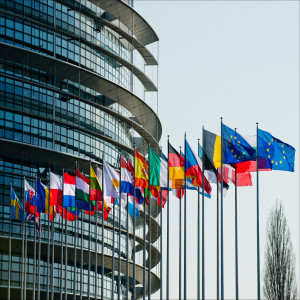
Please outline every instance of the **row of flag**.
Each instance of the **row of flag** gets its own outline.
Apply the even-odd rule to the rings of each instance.
[[[89,178],[85,176],[76,168],[76,177],[64,172],[62,178],[50,171],[49,189],[37,179],[36,184],[36,192],[25,179],[25,211],[29,220],[33,215],[37,221],[40,214],[47,214],[50,220],[59,215],[70,221],[74,221],[83,210],[88,214],[94,214],[95,210],[102,211],[103,204],[104,217],[106,220],[113,204],[120,205],[127,208],[130,215],[134,215],[134,200],[136,209],[135,214],[137,218],[144,202],[156,200],[163,208],[167,200],[168,189],[173,190],[177,197],[181,198],[185,189],[198,190],[210,199],[212,189],[211,183],[217,184],[221,182],[221,165],[223,165],[223,188],[228,189],[230,183],[239,186],[252,186],[251,172],[258,171],[277,170],[294,171],[295,148],[273,137],[269,132],[258,129],[257,136],[249,136],[241,135],[234,130],[222,123],[221,136],[203,129],[203,148],[198,144],[198,154],[196,154],[185,138],[184,153],[180,153],[168,142],[168,153],[167,158],[163,153],[159,155],[149,147],[148,163],[135,148],[134,166],[130,161],[126,162],[124,158],[120,157],[120,169],[116,170],[103,160],[102,170],[97,167],[96,173],[91,165]],[[22,221],[24,217],[23,207],[11,187],[11,218]],[[102,190],[102,182],[104,189],[104,196]]]

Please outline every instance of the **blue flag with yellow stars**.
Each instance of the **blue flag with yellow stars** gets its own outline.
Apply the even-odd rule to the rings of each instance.
[[[222,157],[223,163],[230,164],[234,164],[256,159],[256,153],[255,149],[251,147],[249,143],[238,133],[234,130],[223,124],[222,125]]]
[[[265,131],[258,129],[258,154],[259,158],[263,158],[270,162],[272,170],[278,170],[294,172],[295,149],[291,145],[287,144],[276,138],[275,138],[269,133]]]

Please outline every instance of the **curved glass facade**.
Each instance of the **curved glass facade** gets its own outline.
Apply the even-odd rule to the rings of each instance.
[[[45,185],[49,187],[49,170],[59,175],[64,171],[74,175],[75,161],[79,163],[79,169],[88,176],[89,160],[93,166],[102,164],[102,157],[113,166],[118,167],[120,154],[126,159],[132,159],[133,145],[137,138],[140,152],[147,148],[150,133],[144,129],[152,126],[137,118],[130,109],[124,107],[119,100],[119,92],[113,93],[116,85],[135,95],[134,82],[144,85],[128,66],[132,65],[134,54],[141,60],[143,51],[136,52],[127,35],[137,40],[138,36],[123,24],[119,17],[101,7],[101,1],[72,0],[66,1],[37,0],[31,1],[22,0],[0,1],[0,45],[23,51],[24,55],[16,60],[9,58],[0,52],[0,251],[0,293],[4,295],[8,286],[12,298],[21,298],[21,294],[31,297],[34,293],[42,298],[49,297],[57,298],[66,291],[70,295],[94,298],[97,285],[97,298],[101,297],[102,272],[101,257],[104,246],[104,294],[101,298],[112,299],[112,289],[117,297],[118,291],[125,300],[127,293],[130,299],[134,286],[144,285],[139,275],[134,285],[132,275],[126,276],[126,260],[132,270],[132,254],[134,247],[141,246],[142,237],[138,237],[137,244],[133,245],[133,223],[125,208],[121,208],[121,220],[119,220],[119,206],[115,210],[115,220],[112,211],[104,223],[104,236],[102,236],[102,212],[89,216],[82,212],[77,221],[67,223],[67,231],[64,218],[49,221],[45,214],[40,219],[43,230],[40,236],[32,222],[10,222],[10,183],[22,202],[24,198],[24,176],[35,190],[35,177],[42,180]],[[26,53],[35,53],[53,59],[53,72],[46,72],[44,66],[34,68]],[[89,82],[81,83],[82,70],[88,71],[106,80],[106,85],[95,90]],[[63,77],[56,75],[56,69],[63,67],[56,62],[63,62],[77,67],[78,81],[72,81],[67,74]],[[117,258],[121,257],[121,285],[119,292],[117,283]],[[133,26],[144,28],[146,35],[153,31],[148,24],[134,24],[135,20],[132,13]],[[10,223],[11,227],[11,257],[10,279],[8,276]],[[140,101],[135,109],[150,108],[145,102]],[[153,223],[159,212],[159,207],[153,207]],[[159,119],[152,110],[148,110],[156,121],[160,127]],[[114,264],[115,277],[112,281],[112,260]],[[153,85],[152,80],[142,74],[144,79]],[[37,251],[35,260],[33,251],[35,242]],[[137,223],[140,228],[143,221],[139,219]],[[153,272],[153,280],[160,280]],[[154,284],[152,288],[154,292],[159,288]],[[150,136],[158,145],[157,137]],[[131,98],[125,99],[121,100],[130,103]],[[141,127],[138,134],[134,128]],[[142,294],[137,291],[136,298]],[[127,245],[127,231],[129,240]]]

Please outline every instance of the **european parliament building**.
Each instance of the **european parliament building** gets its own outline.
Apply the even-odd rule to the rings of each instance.
[[[51,221],[44,214],[40,219],[43,231],[40,235],[35,229],[34,222],[10,222],[10,183],[22,203],[24,198],[24,177],[34,189],[36,177],[49,187],[49,170],[61,176],[64,170],[74,175],[76,162],[80,171],[88,176],[90,163],[101,166],[103,154],[108,163],[118,168],[120,154],[126,159],[132,159],[134,144],[143,155],[147,153],[149,144],[158,153],[162,128],[157,112],[158,37],[146,20],[133,8],[133,0],[0,0],[0,299],[93,299],[132,298],[135,290],[135,298],[141,298],[148,288],[148,271],[150,276],[152,294],[160,289],[160,207],[152,202],[150,212],[147,206],[136,221],[135,229],[132,216],[127,223],[127,208],[121,208],[121,219],[117,205],[113,222],[112,212],[104,223],[104,236],[101,235],[101,211],[90,217],[82,212],[76,222],[68,222],[66,231],[62,219]],[[120,256],[120,278],[118,274],[118,260]],[[132,259],[133,251],[136,258],[135,265]],[[148,228],[152,234],[148,240]],[[146,267],[142,264],[146,258]],[[104,265],[101,258],[103,253]]]

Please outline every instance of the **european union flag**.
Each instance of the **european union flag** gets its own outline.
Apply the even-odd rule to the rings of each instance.
[[[291,145],[287,144],[276,138],[275,138],[269,133],[265,131],[258,129],[258,154],[259,158],[266,159],[271,165],[271,169],[276,170],[289,171],[294,172],[295,149]]]
[[[223,163],[232,164],[239,163],[251,160],[256,159],[256,153],[255,149],[251,147],[249,143],[239,134],[235,131],[223,124],[222,125],[222,157]]]
[[[23,222],[23,218],[24,212],[23,207],[16,194],[15,193],[14,189],[11,186],[11,219],[21,221]]]

